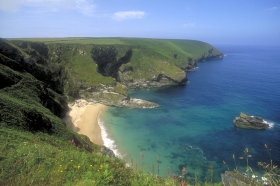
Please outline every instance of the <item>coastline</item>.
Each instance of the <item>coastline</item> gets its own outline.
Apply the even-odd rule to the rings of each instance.
[[[107,106],[99,103],[87,102],[87,101],[83,99],[78,99],[80,100],[76,100],[74,104],[70,105],[67,106],[69,106],[69,110],[63,120],[66,124],[66,127],[80,134],[86,135],[90,140],[92,142],[99,145],[104,145],[104,142],[102,136],[101,128],[98,119],[99,121],[99,116],[101,112],[105,110]]]

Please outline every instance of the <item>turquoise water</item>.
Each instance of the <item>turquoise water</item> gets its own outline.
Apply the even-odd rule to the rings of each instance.
[[[255,172],[261,174],[261,169],[257,166],[257,162],[264,161],[269,162],[269,156],[263,144],[267,144],[271,150],[271,155],[276,165],[280,165],[280,47],[273,47],[217,46],[225,55],[224,59],[199,63],[196,71],[188,72],[189,83],[182,86],[173,86],[154,89],[131,91],[131,97],[145,99],[160,104],[160,108],[150,109],[138,109],[110,108],[101,116],[109,138],[115,141],[110,146],[117,151],[127,163],[138,169],[168,177],[168,168],[171,174],[181,174],[182,167],[187,167],[189,179],[193,179],[196,173],[200,180],[210,179],[209,166],[213,166],[214,172],[214,181],[220,181],[220,173],[228,168],[221,162],[226,161],[231,171],[235,168],[231,154],[235,154],[236,162],[241,170],[246,168],[246,161],[237,159],[244,156],[244,149],[248,147],[250,156],[249,164]],[[251,115],[257,115],[262,117],[270,123],[272,127],[267,130],[255,130],[234,128],[233,119],[241,112]]]

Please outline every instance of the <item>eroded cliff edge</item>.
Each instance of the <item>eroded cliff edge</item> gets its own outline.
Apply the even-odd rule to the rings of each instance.
[[[42,40],[11,40],[7,42],[9,46],[22,52],[22,61],[28,65],[30,71],[37,72],[39,77],[50,80],[49,86],[56,88],[59,93],[67,96],[69,100],[81,97],[90,100],[94,100],[109,105],[121,107],[144,108],[148,108],[157,106],[157,104],[147,101],[134,99],[129,96],[129,89],[157,87],[168,85],[173,85],[184,84],[188,81],[186,72],[195,68],[197,62],[215,59],[221,59],[224,55],[211,45],[200,41],[180,40],[138,39],[132,38],[104,38],[106,39],[82,38],[78,39],[64,38],[65,39]],[[53,75],[47,74],[43,78],[41,71],[44,66],[53,70]]]

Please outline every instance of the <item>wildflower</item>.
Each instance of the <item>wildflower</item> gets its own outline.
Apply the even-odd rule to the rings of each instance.
[[[267,181],[267,178],[266,177],[262,177],[262,178],[263,181]]]
[[[176,177],[176,175],[174,173],[172,177],[174,180]]]
[[[77,169],[80,169],[80,166],[78,164]]]
[[[100,165],[100,169],[102,169],[102,165]]]
[[[92,167],[92,164],[90,164],[90,167]]]
[[[249,158],[253,157],[251,156],[253,155],[248,155]]]
[[[71,144],[74,144],[75,142],[73,138],[71,141]]]
[[[248,148],[245,148],[245,152],[244,150],[245,154],[248,153]]]
[[[235,159],[235,155],[233,153],[232,158]]]
[[[239,157],[239,159],[243,159],[243,157]]]
[[[182,173],[188,172],[187,171],[185,167],[184,168],[183,166]]]
[[[69,160],[72,162],[73,162],[73,160]]]
[[[183,182],[182,180],[180,183],[180,186],[184,186],[185,184],[184,180]]]
[[[223,159],[223,164],[227,165],[226,164],[226,163]]]
[[[253,173],[252,178],[256,178],[256,177]]]
[[[264,145],[267,150],[268,148],[268,147],[265,143]]]
[[[60,167],[62,166],[61,164]]]

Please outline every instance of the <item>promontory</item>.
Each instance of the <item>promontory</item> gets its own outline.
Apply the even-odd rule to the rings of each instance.
[[[168,85],[172,85],[185,84],[188,80],[186,71],[196,68],[197,62],[223,58],[223,54],[219,50],[207,43],[199,41],[189,40],[153,39],[127,38],[46,38],[35,38],[31,39],[0,39],[1,64],[11,69],[29,72],[38,80],[46,82],[45,87],[53,90],[57,93],[65,95],[69,99],[74,99],[78,97],[86,99],[90,101],[94,100],[107,105],[112,105],[122,107],[131,107],[136,108],[157,106],[156,104],[145,101],[140,101],[130,98],[128,90],[131,89],[157,87]],[[3,86],[11,86],[12,82],[3,76]]]

